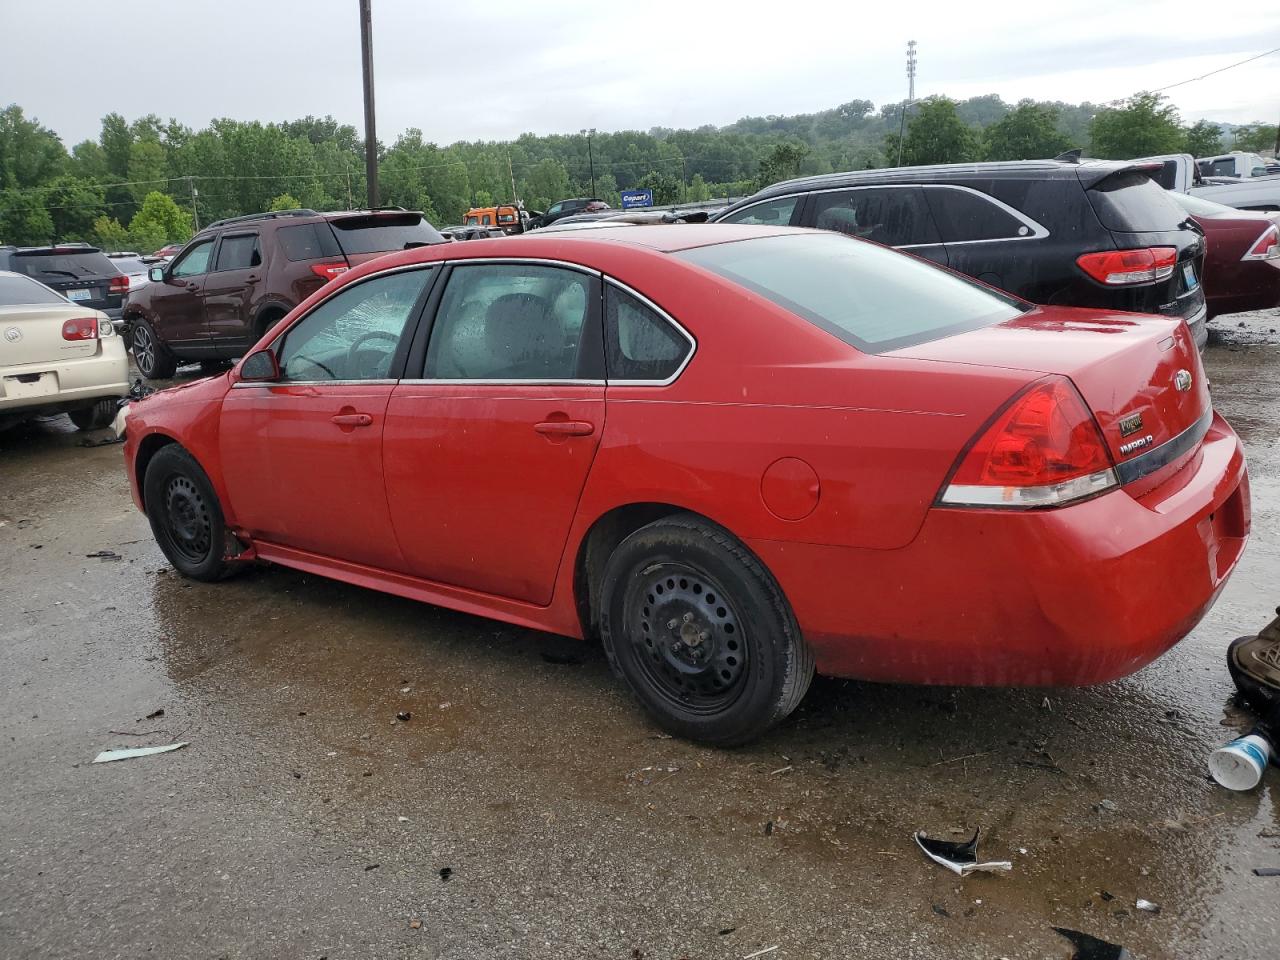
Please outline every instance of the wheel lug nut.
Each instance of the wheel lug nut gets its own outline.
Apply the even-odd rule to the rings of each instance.
[[[667,622],[667,628],[670,630],[675,630],[679,626],[680,622],[678,619],[673,618]]]
[[[705,642],[710,639],[710,635],[708,631],[701,631],[698,636],[701,642]]]
[[[692,612],[686,612],[683,616],[683,620],[685,623],[689,623],[693,621],[693,616]]]

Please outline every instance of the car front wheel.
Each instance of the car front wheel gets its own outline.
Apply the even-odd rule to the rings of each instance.
[[[172,376],[176,370],[177,364],[176,359],[158,339],[149,324],[143,320],[138,320],[133,323],[130,335],[130,341],[135,363],[144,377],[148,379],[165,379]]]
[[[165,556],[180,573],[193,579],[209,582],[223,579],[236,569],[226,559],[227,533],[219,501],[205,472],[186,450],[176,444],[163,447],[147,465],[143,485],[146,512],[154,535]]]
[[[657,723],[675,735],[720,746],[736,746],[753,740],[791,714],[807,690],[815,668],[812,655],[776,582],[750,552],[728,533],[693,516],[674,516],[649,524],[627,537],[610,556],[603,581],[602,637],[609,660]]]

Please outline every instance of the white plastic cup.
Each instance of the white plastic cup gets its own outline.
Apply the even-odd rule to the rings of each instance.
[[[1273,753],[1271,742],[1264,736],[1255,732],[1235,740],[1212,752],[1208,761],[1209,770],[1215,781],[1224,787],[1236,791],[1245,791],[1253,789],[1258,785]]]

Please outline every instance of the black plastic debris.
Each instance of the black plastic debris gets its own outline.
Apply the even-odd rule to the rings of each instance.
[[[1270,867],[1264,868],[1254,868],[1252,872],[1259,877],[1280,877],[1280,868]]]
[[[1124,947],[1092,936],[1084,933],[1066,928],[1053,927],[1054,931],[1071,942],[1076,949],[1070,960],[1132,960],[1132,954]]]
[[[121,555],[116,552],[111,550],[102,549],[92,553],[86,554],[86,558],[97,558],[104,562],[111,561],[119,561],[123,559]]]
[[[932,912],[939,917],[950,918],[950,914],[944,906],[934,903],[936,904],[932,904]]]
[[[401,711],[396,714],[396,719],[402,722],[406,722],[411,719],[411,715],[410,711]]]
[[[147,720],[151,720],[163,717],[165,716],[165,708],[159,708],[146,715],[143,719]]]
[[[559,654],[547,652],[542,652],[541,656],[544,661],[550,664],[559,665],[568,665],[573,666],[582,664],[583,660],[576,656]]]
[[[924,853],[933,861],[962,877],[974,872],[1005,872],[1013,870],[1010,861],[978,862],[977,845],[981,828],[977,828],[971,839],[962,843],[929,838],[922,830],[915,833],[915,840]]]
[[[452,867],[444,867],[439,870],[439,875],[441,880],[446,882],[449,881],[453,873]]]

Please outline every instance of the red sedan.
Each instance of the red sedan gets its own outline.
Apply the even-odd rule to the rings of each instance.
[[[1222,314],[1268,309],[1280,306],[1280,214],[1236,209],[1191,195],[1171,193],[1172,199],[1188,212],[1205,234],[1207,247],[1203,279],[1209,319]]]
[[[171,563],[186,576],[215,581],[248,560],[266,561],[524,626],[602,641],[612,664],[657,721],[676,734],[725,745],[746,742],[786,716],[802,698],[814,672],[904,683],[1028,685],[1097,683],[1136,671],[1186,635],[1214,601],[1242,552],[1249,526],[1248,480],[1241,445],[1214,410],[1190,331],[1176,318],[1033,306],[892,250],[835,234],[746,225],[609,227],[414,249],[363,264],[331,282],[289,314],[229,373],[159,393],[130,407],[125,455],[134,495]]]

